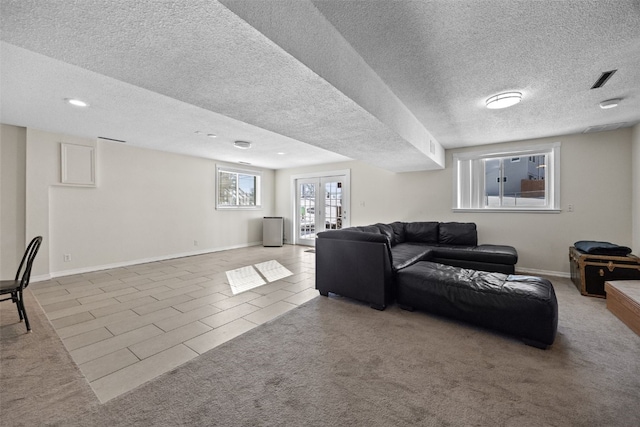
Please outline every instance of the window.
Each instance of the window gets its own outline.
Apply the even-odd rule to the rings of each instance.
[[[218,209],[236,209],[257,208],[261,208],[261,180],[262,176],[261,172],[217,167],[217,201],[216,205]]]
[[[559,187],[560,143],[525,148],[516,151],[486,152],[470,152],[454,154],[454,211],[540,211],[555,212],[559,211],[560,201]],[[527,162],[520,161],[521,157],[528,158]]]

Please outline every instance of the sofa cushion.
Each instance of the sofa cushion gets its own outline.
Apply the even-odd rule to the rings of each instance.
[[[353,226],[355,227],[349,227],[341,229],[339,230],[342,231],[348,231],[359,232],[364,231],[357,227]],[[329,231],[333,231],[331,230],[326,230]]]
[[[371,225],[367,226],[362,226],[352,227],[358,229],[359,231],[377,234],[380,234],[380,230],[378,227]]]
[[[395,234],[392,227],[388,224],[378,223],[373,225],[376,227],[380,230],[380,233],[385,235],[388,237],[390,245],[393,246],[397,243],[395,239]]]
[[[432,249],[430,247],[422,245],[410,243],[402,243],[395,246],[391,249],[393,267],[395,271],[397,271],[413,264],[419,261],[428,260],[431,256]]]
[[[452,245],[477,246],[477,231],[475,223],[468,223],[448,222],[448,223],[439,223],[439,236],[438,243]]]
[[[514,265],[517,263],[518,256],[516,251],[512,246],[494,245],[487,245],[471,246],[443,245],[437,245],[433,247],[433,256],[438,258],[464,260],[485,263],[492,263]]]
[[[405,238],[407,242],[428,243],[433,244],[438,243],[439,231],[439,222],[411,222],[405,224]]]
[[[429,261],[442,264],[468,269],[489,272],[493,272],[507,274],[515,274],[515,266],[508,264],[488,263],[469,260],[452,259],[437,257],[433,256]]]
[[[366,233],[358,230],[354,228],[349,228],[338,230],[330,230],[318,233],[316,237],[324,239],[347,240],[380,243],[388,243],[388,238],[385,236],[378,233]]]
[[[398,272],[396,283],[397,302],[402,307],[411,309],[415,308],[481,325],[524,338],[526,343],[543,348],[553,343],[556,335],[558,318],[557,301],[552,283],[543,278],[502,274],[471,270],[429,262],[419,262]]]
[[[405,223],[401,222],[394,222],[390,224],[390,225],[393,231],[394,235],[395,244],[398,244],[406,242],[405,231]]]

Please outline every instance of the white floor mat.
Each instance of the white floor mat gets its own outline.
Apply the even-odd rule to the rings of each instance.
[[[257,264],[255,266],[262,275],[268,282],[272,282],[289,276],[293,275],[293,273],[280,264],[274,260],[269,261]]]
[[[227,278],[229,282],[232,292],[234,295],[257,287],[266,284],[266,283],[258,273],[252,266],[248,266],[233,270],[226,271]]]

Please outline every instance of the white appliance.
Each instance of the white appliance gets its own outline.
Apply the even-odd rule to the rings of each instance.
[[[263,222],[263,246],[267,247],[274,246],[283,246],[284,217],[264,217]]]

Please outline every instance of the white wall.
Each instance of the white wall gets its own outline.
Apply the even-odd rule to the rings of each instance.
[[[632,215],[633,220],[632,229],[633,238],[632,245],[635,254],[640,255],[640,124],[638,124],[633,128],[632,141],[632,204],[633,202]]]
[[[288,226],[292,217],[291,176],[303,173],[351,168],[351,225],[363,225],[379,222],[432,220],[443,221],[477,222],[480,243],[508,244],[515,247],[519,254],[518,268],[530,271],[569,274],[568,249],[576,240],[604,240],[631,246],[631,128],[617,131],[584,135],[582,134],[517,142],[500,145],[515,147],[534,144],[561,141],[561,199],[563,210],[569,204],[574,205],[574,212],[564,211],[558,214],[524,213],[452,213],[452,151],[447,152],[446,170],[395,174],[357,162],[350,162],[306,168],[276,171],[276,215],[286,216]],[[287,241],[291,239],[291,227],[287,226]]]
[[[25,174],[26,134],[25,129],[13,126],[0,125],[0,257],[0,278],[5,279],[13,278],[23,255],[26,246],[25,241]]]
[[[215,166],[223,163],[210,160],[133,147],[122,144],[99,141],[26,129],[26,232],[28,236],[44,235],[43,246],[34,266],[34,275],[58,275],[144,261],[259,244],[262,239],[262,216],[273,216],[274,196],[274,171],[263,170],[263,206],[261,210],[221,211],[215,210]],[[60,142],[92,146],[97,148],[97,188],[60,186]],[[64,262],[64,254],[71,254],[71,262]]]
[[[568,273],[568,247],[578,239],[606,240],[633,247],[635,253],[640,253],[640,127],[586,135],[574,135],[508,144],[512,146],[529,145],[533,142],[562,141],[561,191],[563,208],[572,203],[576,211],[557,214],[452,213],[452,152],[447,152],[447,169],[440,171],[395,174],[358,162],[349,162],[305,168],[264,172],[264,208],[259,211],[216,211],[214,200],[215,161],[54,134],[2,124],[0,159],[1,195],[0,223],[2,276],[13,275],[28,238],[41,234],[45,239],[34,268],[34,275],[56,274],[148,259],[244,246],[261,242],[261,217],[275,215],[287,218],[287,241],[291,241],[291,175],[351,168],[351,223],[357,225],[404,220],[472,221],[478,223],[480,243],[501,243],[514,245],[520,253],[519,269]],[[98,187],[94,189],[59,186],[59,142],[98,146]],[[64,253],[72,254],[72,262],[63,262]]]

